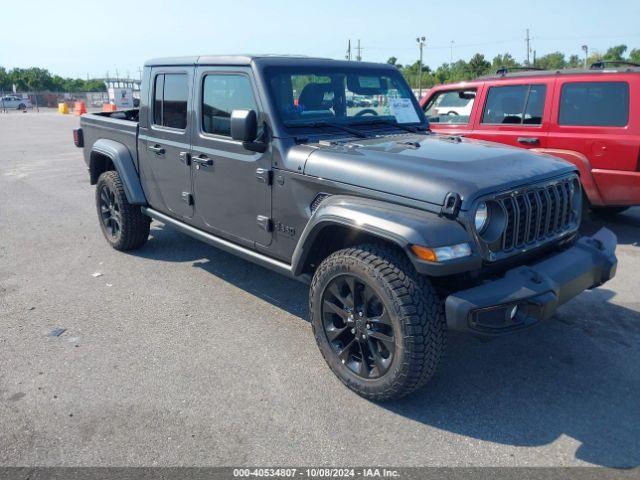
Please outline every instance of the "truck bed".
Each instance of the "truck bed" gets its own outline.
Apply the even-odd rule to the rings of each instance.
[[[80,124],[83,129],[85,162],[89,165],[91,150],[94,142],[100,138],[106,138],[124,144],[128,149],[137,169],[138,161],[137,140],[139,125],[138,121],[139,115],[139,109],[121,111],[92,113],[83,115],[80,120]]]

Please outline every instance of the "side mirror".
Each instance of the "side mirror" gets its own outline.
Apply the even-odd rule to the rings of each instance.
[[[255,110],[233,110],[231,114],[230,127],[231,136],[233,140],[244,142],[252,142],[256,140],[258,127],[257,122],[257,116]]]

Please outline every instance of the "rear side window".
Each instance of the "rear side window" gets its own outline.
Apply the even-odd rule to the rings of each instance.
[[[202,123],[202,130],[207,133],[225,136],[230,136],[230,117],[233,110],[257,110],[250,80],[246,75],[219,74],[205,75],[203,86]]]
[[[163,74],[156,76],[154,88],[154,124],[167,127],[179,129],[185,129],[187,125],[188,78],[186,74]]]
[[[489,124],[510,124],[539,125],[542,123],[546,94],[546,85],[511,85],[499,87],[490,87],[482,116],[482,123]]]
[[[425,113],[430,123],[449,124],[468,124],[476,95],[476,90],[456,90],[454,91],[447,91],[439,92],[431,98],[425,106]]]
[[[577,82],[575,83],[565,83],[562,87],[560,102],[559,125],[586,126],[627,126],[629,114],[629,85],[625,82]]]

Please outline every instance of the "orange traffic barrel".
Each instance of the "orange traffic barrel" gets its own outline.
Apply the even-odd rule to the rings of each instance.
[[[79,116],[83,114],[87,113],[85,101],[76,101],[74,104],[74,113]]]
[[[104,105],[103,103],[102,111],[105,112],[113,112],[117,110],[116,105],[112,103],[105,103]]]

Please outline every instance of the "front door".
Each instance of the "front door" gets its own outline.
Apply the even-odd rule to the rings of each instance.
[[[191,188],[191,171],[189,160],[191,125],[189,119],[190,103],[190,92],[192,83],[193,67],[152,68],[150,80],[149,114],[148,127],[140,129],[140,144],[139,155],[141,159],[141,171],[150,178],[145,184],[152,186],[147,193],[150,204],[155,208],[178,218],[192,218],[194,209]]]
[[[271,189],[270,184],[271,152],[258,153],[244,149],[242,142],[234,141],[230,134],[230,117],[233,110],[255,110],[258,115],[259,125],[263,124],[261,110],[250,68],[197,67],[194,100],[194,123],[191,158],[195,207],[195,223],[212,232],[248,246],[271,244]]]

